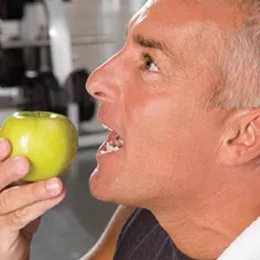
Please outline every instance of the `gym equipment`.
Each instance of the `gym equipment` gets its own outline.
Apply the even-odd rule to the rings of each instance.
[[[34,3],[38,0],[1,0],[0,9],[0,17],[5,20],[20,20],[23,18],[24,12],[24,8],[25,4],[30,3]],[[72,0],[63,0],[64,2],[68,2]]]
[[[44,0],[48,17],[49,23],[49,32],[50,44],[52,60],[52,68],[60,84],[64,84],[67,77],[73,69],[72,56],[72,49],[71,42],[70,38],[71,38],[68,25],[65,16],[65,12],[64,5],[62,0]]]
[[[26,75],[24,76],[23,83],[21,87],[21,91],[22,103],[19,104],[19,108],[22,110],[26,110],[35,111],[39,110],[44,111],[50,111],[66,115],[66,109],[67,97],[65,91],[60,86],[54,74],[50,71],[42,72],[37,73],[36,71],[27,71]]]
[[[25,68],[23,60],[23,53],[22,49],[14,49],[16,50],[11,50],[1,51],[0,49],[0,85],[7,87],[16,86],[17,86],[21,83],[25,70]]]
[[[66,115],[66,106],[68,99],[67,94],[63,88],[61,88],[59,83],[57,79],[54,74],[50,71],[44,71],[46,72],[41,72],[39,73],[37,78],[38,80],[38,84],[42,86],[47,89],[48,101],[49,101],[48,105],[49,105],[48,111],[50,111],[61,114]]]
[[[26,2],[26,0],[1,0],[0,9],[0,16],[2,19],[9,20],[18,20],[22,19],[24,12],[23,14],[23,9],[24,5]]]
[[[74,71],[70,74],[65,83],[65,88],[72,103],[77,103],[79,107],[79,114],[80,114],[79,118],[81,122],[90,120],[93,118],[96,106],[96,103],[93,97],[86,91],[85,86],[87,80],[89,76],[89,74],[86,69],[82,68]]]
[[[27,71],[25,76],[24,77],[22,85],[20,88],[21,91],[22,101],[19,105],[20,110],[26,110],[35,111],[39,110],[43,111],[47,111],[50,109],[49,88],[46,87],[40,80],[37,72],[35,71]]]

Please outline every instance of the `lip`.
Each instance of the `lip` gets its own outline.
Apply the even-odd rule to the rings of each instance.
[[[113,124],[110,124],[104,121],[99,121],[101,122],[103,126],[108,127],[109,134],[110,133],[116,133],[116,135],[122,137],[120,138],[124,138],[124,135],[123,137],[122,132],[117,128],[119,127],[113,126],[111,125]]]
[[[107,113],[101,112],[101,109],[100,109],[97,116],[98,117],[98,121],[103,125],[107,127],[112,131],[115,131],[120,137],[124,139],[124,137],[123,133],[120,128],[120,127],[115,124],[111,123],[116,121],[117,120],[113,120],[113,116],[111,116],[111,115]]]
[[[96,153],[96,157],[99,158],[99,157],[104,155],[105,153],[106,155],[105,151],[106,147],[106,143],[109,141],[107,140],[105,141],[104,141],[100,147],[98,149]]]
[[[108,132],[110,133],[109,134],[107,140],[109,142],[118,138],[119,137],[121,136],[115,131],[113,130]]]

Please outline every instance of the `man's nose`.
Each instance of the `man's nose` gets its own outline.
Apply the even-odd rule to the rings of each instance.
[[[113,102],[117,100],[117,96],[119,91],[119,89],[117,85],[118,77],[116,77],[115,72],[115,70],[114,72],[116,66],[113,64],[113,60],[110,60],[95,71],[90,75],[86,83],[86,88],[89,93],[96,99],[100,101],[104,101]]]

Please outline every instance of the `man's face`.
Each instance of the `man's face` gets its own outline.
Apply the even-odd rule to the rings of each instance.
[[[229,8],[220,8],[218,1],[197,1],[163,0],[161,1],[149,1],[133,18],[129,24],[127,42],[122,50],[94,72],[89,79],[87,86],[89,92],[101,101],[99,116],[100,121],[110,127],[113,131],[109,139],[116,139],[118,134],[125,143],[117,152],[107,152],[104,146],[99,150],[97,158],[98,162],[97,170],[93,173],[90,179],[90,185],[92,193],[96,198],[106,201],[111,201],[122,204],[148,207],[157,207],[183,198],[191,198],[202,189],[213,182],[217,169],[214,152],[219,140],[223,114],[217,111],[208,111],[202,106],[208,94],[217,82],[216,71],[214,59],[218,46],[219,29],[229,21],[223,21],[224,17],[229,17]]]

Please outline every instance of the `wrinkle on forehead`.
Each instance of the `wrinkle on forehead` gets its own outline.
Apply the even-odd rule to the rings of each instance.
[[[142,23],[148,16],[148,15],[153,17],[154,26],[164,20],[168,25],[173,24],[176,26],[189,20],[202,21],[213,21],[224,27],[231,26],[237,26],[242,19],[243,13],[241,6],[238,4],[237,0],[149,0],[136,14],[132,19],[131,23],[136,25]]]
[[[186,48],[190,49],[192,45],[196,44],[203,45],[207,48],[213,45],[216,45],[220,38],[224,38],[226,33],[235,30],[239,27],[238,24],[242,22],[243,12],[240,5],[235,4],[238,0],[149,0],[144,6],[135,16],[132,20],[131,25],[131,29],[145,36],[161,40],[171,45],[174,50],[178,51],[176,47],[183,49],[186,42],[187,44]]]

